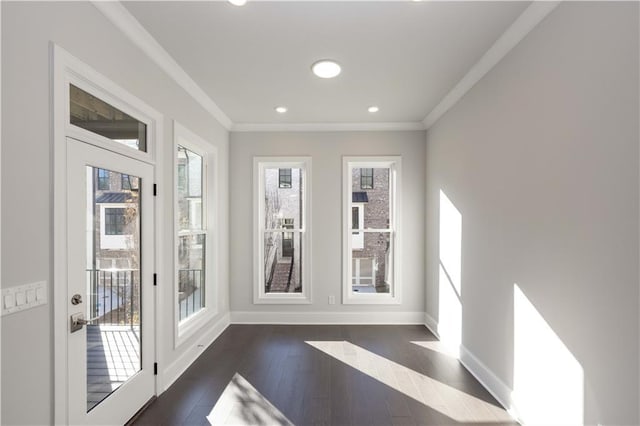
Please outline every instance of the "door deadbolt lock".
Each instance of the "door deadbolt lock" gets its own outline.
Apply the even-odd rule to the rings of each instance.
[[[74,294],[71,299],[71,300],[72,305],[77,305],[81,303],[82,303],[82,296],[79,294]]]

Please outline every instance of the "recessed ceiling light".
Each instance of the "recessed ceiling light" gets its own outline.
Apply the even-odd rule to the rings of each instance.
[[[287,112],[287,108],[283,106],[277,106],[276,108],[275,106],[275,111],[281,114],[283,114]]]
[[[319,77],[327,79],[329,78],[333,78],[340,74],[341,68],[339,64],[332,60],[328,60],[326,59],[315,62],[311,67],[314,74]]]
[[[228,0],[229,2],[230,3],[236,6],[242,6],[246,4],[247,0]]]
[[[368,112],[371,113],[375,113],[379,111],[379,107],[375,106],[371,106],[368,108]]]

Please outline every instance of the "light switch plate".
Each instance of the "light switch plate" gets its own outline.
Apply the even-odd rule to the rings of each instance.
[[[32,303],[35,301],[36,297],[35,289],[28,289],[26,293],[27,303],[31,304]]]
[[[6,288],[1,290],[2,310],[2,315],[6,315],[43,305],[47,303],[47,282],[44,281]]]
[[[4,296],[3,294],[4,308],[9,309],[14,307],[15,305],[15,298],[14,294],[5,294]]]

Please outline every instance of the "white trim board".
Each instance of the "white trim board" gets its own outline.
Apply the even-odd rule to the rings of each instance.
[[[93,5],[126,36],[164,71],[227,130],[231,129],[232,121],[189,75],[119,1],[92,1]]]
[[[241,123],[233,124],[230,130],[234,132],[308,132],[353,131],[416,131],[425,130],[423,122],[360,122],[358,123]]]
[[[2,375],[0,370],[0,424],[2,424],[1,393],[1,385],[2,381],[1,379]],[[1,366],[2,341],[1,334],[2,326],[2,322],[0,317],[0,364]],[[2,146],[1,141],[2,137],[1,124],[2,120],[1,101],[0,103],[0,146]],[[2,15],[2,5],[0,2],[0,38],[1,40],[2,29],[1,31]],[[0,62],[0,100],[2,99],[1,92],[2,92],[1,85],[2,79],[1,77],[2,73],[1,69],[2,69],[1,60]],[[1,234],[1,216],[0,218],[0,236]],[[2,57],[1,52],[1,42],[0,45],[0,58]],[[0,278],[0,290],[2,287],[2,283]],[[1,197],[0,195],[0,212],[1,210]],[[0,267],[0,277],[2,276]],[[1,164],[1,155],[0,157],[0,166]],[[1,178],[0,180],[0,189],[1,187]],[[0,254],[0,259],[2,258]],[[1,177],[1,171],[0,174]],[[1,236],[0,239],[1,242]]]
[[[427,329],[437,338],[440,340],[440,337],[438,331],[438,324],[436,320],[427,313],[425,313],[424,316],[424,324]]]
[[[512,392],[511,388],[506,384],[496,375],[479,359],[463,345],[460,345],[460,362],[480,383],[507,411],[513,418],[521,424],[525,424],[516,415],[517,410],[514,409],[511,396]]]
[[[468,92],[479,81],[490,71],[554,9],[559,5],[560,1],[534,1],[509,27],[471,68],[466,74],[429,113],[422,122],[427,130],[432,126]]]
[[[311,312],[307,311],[285,312],[233,311],[231,314],[231,324],[281,324],[304,325],[308,324],[319,325],[351,325],[355,324],[364,325],[424,325],[424,312],[391,312],[377,311],[343,312],[326,311],[322,312]]]
[[[162,381],[163,385],[162,392],[168,389],[197,359],[227,328],[230,324],[230,314],[226,313],[213,324],[205,329],[206,330],[200,338],[197,343],[190,347],[173,362],[166,367],[162,372]]]

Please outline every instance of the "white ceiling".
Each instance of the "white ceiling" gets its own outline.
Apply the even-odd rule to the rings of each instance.
[[[254,2],[250,0],[245,7],[237,7],[225,2],[185,2],[181,1],[139,2],[123,2],[128,10],[235,124],[250,123],[390,123],[421,122],[526,8],[530,2],[436,2],[432,1],[354,2],[318,1]],[[310,70],[311,63],[321,58],[333,58],[342,65],[343,73],[335,79],[325,80],[315,77]],[[289,110],[284,116],[273,111],[276,105],[285,105]],[[380,111],[374,115],[366,112],[369,105],[379,105]]]

